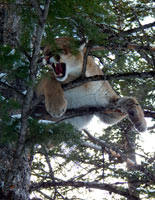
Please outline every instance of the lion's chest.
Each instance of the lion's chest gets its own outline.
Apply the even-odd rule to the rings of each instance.
[[[98,82],[91,82],[75,88],[65,91],[65,96],[67,100],[68,104],[68,108],[75,108],[87,106],[105,106],[109,104],[109,100],[112,98],[113,94],[114,93],[111,93],[108,87],[110,86],[106,82],[100,81],[96,81]]]

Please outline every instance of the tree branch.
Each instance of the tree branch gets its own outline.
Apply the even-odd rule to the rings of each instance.
[[[128,31],[123,31],[119,32],[119,30],[115,29],[112,27],[110,27],[110,28],[102,24],[94,24],[96,25],[101,29],[103,33],[108,33],[109,37],[108,36],[107,41],[112,41],[112,42],[106,46],[105,45],[105,44],[98,46],[94,46],[91,50],[91,51],[104,50],[108,49],[110,50],[114,50],[118,49],[123,51],[127,49],[132,50],[140,50],[151,51],[155,51],[155,46],[138,45],[131,42],[131,38],[132,40],[131,36],[127,36],[135,33],[136,33],[142,30],[143,28],[143,32],[145,29],[152,28],[154,25],[155,27],[155,21],[152,23],[151,23],[144,25],[137,28],[126,30]],[[119,41],[119,40],[124,42],[122,44],[113,42],[115,41]],[[125,43],[124,41],[125,39]],[[130,42],[128,42],[129,40]]]
[[[120,42],[119,45],[117,44],[112,43],[110,46],[108,43],[108,46],[103,45],[99,46],[95,46],[90,50],[92,51],[107,50],[107,49],[111,50],[115,50],[118,49],[123,51],[127,49],[132,50],[140,50],[151,51],[155,51],[155,46],[149,46],[149,47],[145,45],[139,45],[130,43],[130,44],[125,43],[125,44],[120,45]]]
[[[18,100],[20,104],[22,104],[24,100],[24,94],[23,94],[15,88],[8,84],[2,81],[0,81],[0,90],[2,95],[7,98],[8,96],[8,95],[13,97]],[[3,92],[2,90],[6,90],[6,93],[5,91]]]
[[[155,111],[152,111],[144,110],[144,113],[145,117],[150,117],[154,119],[155,119]]]
[[[96,81],[103,80],[101,81],[110,80],[117,80],[124,79],[141,78],[150,78],[155,77],[155,71],[152,71],[148,72],[144,72],[138,73],[140,72],[128,73],[119,74],[107,75],[98,75],[89,77],[85,77],[85,79],[81,80],[81,78],[75,80],[62,86],[64,90],[67,90],[81,85],[88,82],[92,81]]]
[[[148,38],[142,25],[141,24],[141,23],[138,18],[137,14],[134,9],[132,9],[137,21],[142,32],[144,36],[147,43],[148,50],[149,48],[150,50],[150,54],[152,58],[153,64],[155,67],[155,61],[153,53],[152,54],[153,49],[151,47],[150,49],[150,44]],[[142,43],[143,45],[143,40]]]
[[[57,186],[60,187],[73,187],[78,188],[83,187],[96,189],[105,190],[121,195],[127,198],[130,198],[130,200],[140,200],[140,199],[129,193],[131,192],[127,189],[121,188],[122,187],[113,186],[112,184],[108,184],[96,182],[87,182],[77,181],[79,182],[71,181],[64,181],[56,182],[49,181],[45,182],[33,183],[30,188],[30,192],[31,192],[37,189],[45,188],[49,188]]]
[[[30,0],[30,1],[32,5],[35,9],[37,14],[38,14],[39,18],[40,21],[42,18],[42,14],[43,14],[37,1],[38,0]]]
[[[141,31],[141,27],[133,28],[135,29],[131,29],[124,31],[119,32],[121,33],[117,33],[119,30],[113,27],[110,27],[110,28],[103,24],[99,24],[95,23],[95,25],[96,25],[101,29],[103,33],[111,33],[111,37],[114,36],[114,37],[119,36],[119,37],[126,36],[131,34],[136,33],[140,31]],[[155,26],[155,20],[154,22],[146,24],[142,26],[144,30],[145,29],[151,28]]]
[[[31,103],[30,109],[28,113],[30,114],[31,112],[31,116],[38,119],[44,119],[54,121],[60,121],[73,117],[85,115],[96,114],[100,112],[104,112],[105,110],[105,108],[101,107],[88,107],[84,108],[74,109],[67,110],[67,111],[63,117],[59,119],[55,119],[48,114],[45,108],[44,104],[40,103],[43,102],[44,98],[45,97],[41,96],[40,97],[32,99],[34,100]],[[116,74],[112,75],[102,76],[84,77],[86,78],[84,80],[78,79],[72,82],[65,85],[63,85],[64,90],[67,90],[78,86],[88,82],[91,81],[96,81],[101,80],[105,81],[105,77],[107,81],[108,80],[122,79],[141,78],[147,78],[154,77],[155,75],[155,71],[149,71],[151,72],[136,73]],[[9,96],[10,94],[13,98],[18,95],[19,103],[22,105],[24,101],[24,95],[13,88],[7,84],[0,82],[0,90],[2,93],[2,89],[6,88],[6,93],[5,91],[3,92],[5,97],[7,98],[8,90],[9,88]],[[145,117],[150,117],[155,119],[155,112],[153,111],[146,110],[144,111]]]
[[[111,108],[107,109],[109,108],[99,107],[87,107],[75,109],[68,109],[64,115],[60,118],[54,118],[47,112],[44,104],[38,104],[31,112],[31,116],[34,118],[38,119],[47,120],[59,123],[60,122],[70,118],[81,116],[88,115],[96,114],[97,115],[99,113],[106,113],[107,110],[110,111],[108,110],[115,111]],[[144,111],[145,118],[146,117],[150,117],[154,119],[155,119],[155,112],[153,111]]]
[[[106,152],[116,158],[121,159],[121,161],[126,162],[128,162],[128,159],[126,155],[124,154],[117,148],[111,144],[109,144],[103,140],[99,139],[92,135],[86,130],[84,128],[84,131],[87,135],[90,141],[92,141],[92,142],[100,147],[101,147],[101,151],[103,147],[104,148]]]
[[[25,96],[24,102],[21,114],[21,126],[20,133],[17,145],[17,154],[20,155],[24,146],[25,137],[27,133],[28,123],[29,112],[31,108],[31,104],[33,97],[35,84],[36,82],[37,64],[40,51],[40,47],[43,33],[46,19],[47,17],[50,0],[47,0],[45,4],[45,8],[42,14],[42,16],[41,17],[39,12],[39,19],[40,23],[38,23],[38,25],[35,39],[34,43],[33,50],[32,58],[30,64],[30,74],[29,79],[30,77],[31,84],[29,87]],[[34,2],[37,3],[37,1],[33,1],[31,0],[32,6]],[[34,7],[37,11],[38,7],[35,7],[36,5],[35,3]]]
[[[140,27],[132,29],[130,29],[126,31],[121,32],[119,35],[122,36],[131,34],[141,31],[141,28],[146,29],[151,28],[155,26],[155,20],[154,22],[147,24],[144,25]]]
[[[87,42],[89,43],[86,44],[86,50],[84,54],[83,60],[83,64],[82,73],[80,78],[83,79],[85,78],[85,74],[87,65],[87,58],[90,51],[93,45],[92,46],[92,41],[91,40]]]

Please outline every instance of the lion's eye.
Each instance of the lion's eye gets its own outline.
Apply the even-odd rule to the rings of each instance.
[[[68,53],[66,49],[60,49],[58,50],[60,54],[65,54],[66,55]]]

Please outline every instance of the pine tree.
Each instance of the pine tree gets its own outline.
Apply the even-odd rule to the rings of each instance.
[[[53,1],[47,0],[0,0],[0,7],[0,167],[0,200],[59,199],[127,199],[132,200],[153,199],[155,194],[154,184],[155,180],[155,175],[154,165],[155,155],[144,151],[139,143],[141,136],[127,119],[116,125],[105,129],[100,133],[91,133],[84,129],[81,133],[69,124],[61,123],[53,123],[53,119],[46,111],[43,97],[37,98],[35,94],[35,88],[40,76],[46,69],[42,67],[39,61],[42,56],[40,51],[42,46],[53,42],[55,37],[69,37],[74,38],[78,41],[82,40],[87,43],[87,53],[91,55],[97,60],[105,75],[104,77],[94,77],[88,78],[84,77],[62,87],[66,90],[85,82],[108,79],[115,89],[120,95],[136,97],[144,109],[145,116],[155,120],[154,95],[155,83],[154,79],[155,73],[154,69],[155,63],[154,50],[154,35],[153,30],[155,22],[148,22],[144,25],[143,21],[154,17],[153,9],[154,1],[142,0],[135,1],[109,0],[104,1],[100,0],[87,1],[77,0],[57,0]],[[74,110],[68,110],[62,118],[80,115],[86,115],[101,112],[103,108],[89,108]],[[154,125],[148,129],[153,136]],[[141,159],[140,163],[136,162],[137,156]],[[97,195],[101,193],[101,198]]]

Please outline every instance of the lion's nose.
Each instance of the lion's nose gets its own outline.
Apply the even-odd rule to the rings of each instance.
[[[52,63],[57,63],[56,59],[54,57],[50,57],[48,61],[50,65]]]

